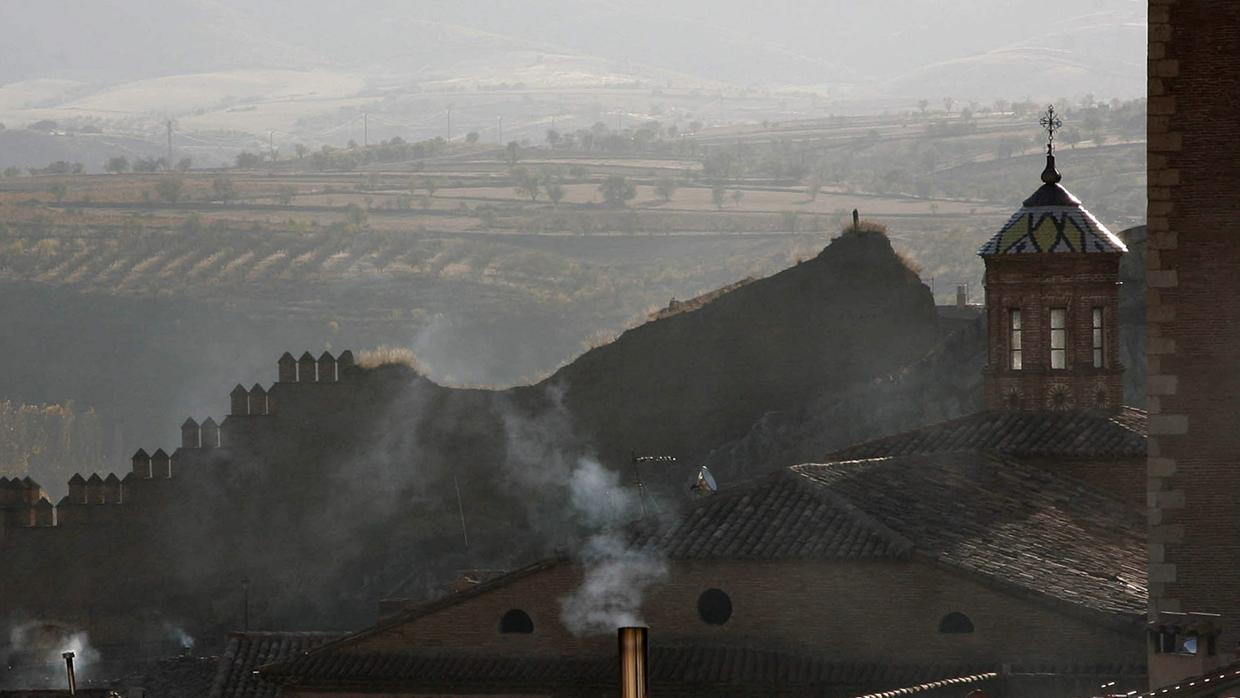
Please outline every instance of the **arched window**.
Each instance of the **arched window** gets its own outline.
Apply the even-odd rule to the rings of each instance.
[[[974,626],[972,622],[965,614],[958,612],[951,612],[944,616],[940,622],[939,629],[939,633],[950,633],[957,634],[974,632]]]
[[[505,613],[500,622],[500,633],[511,633],[528,634],[533,632],[534,628],[532,620],[528,614],[524,611],[519,609],[512,609]]]
[[[713,625],[722,625],[728,621],[732,613],[732,603],[728,594],[717,588],[710,588],[701,593],[698,600],[698,609],[700,617],[705,623]]]

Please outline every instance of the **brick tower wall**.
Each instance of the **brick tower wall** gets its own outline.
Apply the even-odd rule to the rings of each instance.
[[[1201,0],[1149,0],[1148,251],[1149,307],[1148,383],[1150,420],[1148,500],[1150,507],[1150,611],[1221,612],[1220,652],[1231,653],[1240,635],[1240,412],[1240,219],[1240,113],[1235,103],[1240,91],[1240,2]]]
[[[989,256],[985,259],[988,332],[988,357],[985,372],[986,407],[994,409],[1119,408],[1123,401],[1123,367],[1119,360],[1118,281],[1119,254],[1030,254]],[[1065,369],[1050,369],[1050,309],[1066,308],[1067,349]],[[1021,309],[1023,366],[1020,371],[1009,368],[1010,330],[1009,309]],[[1104,335],[1104,368],[1093,368],[1092,335],[1092,309],[1103,307]],[[1051,391],[1062,394],[1068,395],[1062,404],[1052,401]]]

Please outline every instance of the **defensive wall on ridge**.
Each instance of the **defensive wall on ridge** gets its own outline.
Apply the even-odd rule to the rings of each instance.
[[[126,472],[75,474],[68,482],[68,494],[53,505],[39,483],[30,478],[0,478],[0,608],[0,629],[34,622],[89,632],[96,647],[147,647],[153,656],[170,651],[157,628],[183,618],[222,617],[225,626],[234,627],[231,610],[201,591],[182,588],[186,577],[210,586],[206,579],[214,574],[211,554],[238,544],[262,517],[263,508],[282,506],[257,484],[247,485],[256,469],[275,464],[292,431],[324,430],[323,423],[337,420],[339,429],[352,429],[347,415],[367,372],[356,364],[351,350],[335,356],[326,351],[316,358],[307,351],[297,358],[286,352],[277,362],[277,381],[270,385],[237,386],[229,393],[229,414],[221,420],[187,418],[181,426],[179,448],[137,449]],[[263,482],[288,481],[287,466],[282,463]],[[0,660],[8,636],[4,631],[0,635]],[[193,564],[201,549],[202,565]]]

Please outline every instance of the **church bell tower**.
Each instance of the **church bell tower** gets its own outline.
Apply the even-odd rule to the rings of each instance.
[[[978,252],[985,262],[985,285],[988,328],[988,359],[985,371],[985,400],[988,409],[1050,410],[1079,409],[1117,410],[1122,404],[1122,369],[1118,349],[1118,273],[1120,257],[1128,251],[1122,241],[1082,206],[1081,201],[1060,184],[1062,178],[1056,169],[1053,145],[1054,133],[1062,124],[1051,106],[1040,121],[1049,134],[1046,163],[1041,185],[999,231]]]

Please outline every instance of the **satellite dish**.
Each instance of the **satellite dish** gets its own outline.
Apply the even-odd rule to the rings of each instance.
[[[716,493],[718,489],[717,483],[714,477],[706,466],[701,466],[699,470],[695,481],[690,489],[702,495],[710,495]]]

